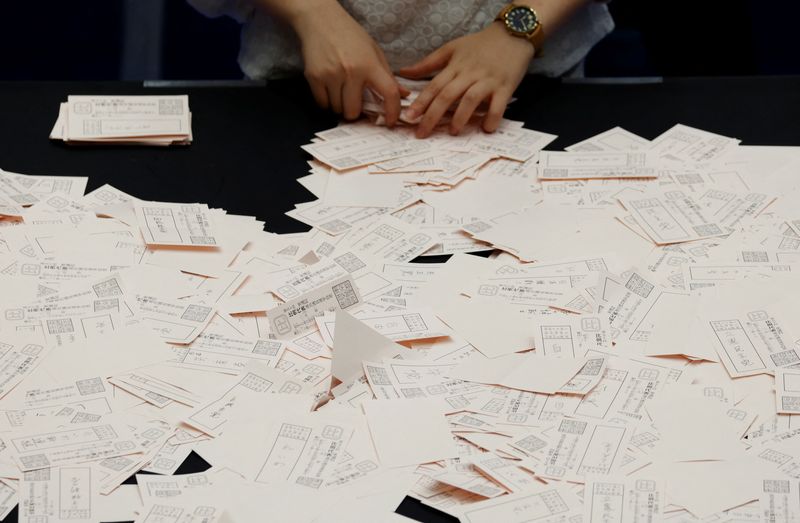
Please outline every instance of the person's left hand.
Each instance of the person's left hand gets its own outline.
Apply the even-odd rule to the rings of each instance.
[[[416,130],[417,138],[428,137],[452,104],[461,99],[450,123],[450,134],[458,134],[482,102],[489,100],[489,110],[483,122],[483,129],[487,132],[493,132],[499,126],[508,101],[526,73],[530,61],[534,55],[534,48],[528,40],[510,35],[498,21],[479,32],[461,37],[446,44],[417,63],[398,72],[403,76],[416,79],[427,77],[436,71],[440,71],[411,105],[408,112],[410,119],[424,114]]]

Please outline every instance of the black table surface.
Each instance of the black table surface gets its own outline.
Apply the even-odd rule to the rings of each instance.
[[[0,169],[28,174],[89,176],[88,191],[107,183],[142,199],[179,202],[203,202],[236,214],[252,215],[266,222],[268,231],[283,233],[305,231],[308,227],[284,215],[294,204],[315,198],[294,180],[308,173],[308,156],[299,148],[317,132],[337,125],[336,117],[315,107],[303,79],[275,81],[265,86],[185,86],[166,88],[145,87],[140,83],[0,82]],[[527,127],[560,136],[547,148],[557,150],[618,125],[651,140],[678,122],[742,140],[743,145],[800,145],[800,77],[750,77],[746,78],[679,78],[629,83],[565,82],[535,78],[526,78],[516,94],[518,101],[509,108],[506,117],[524,121]],[[59,105],[70,94],[157,94],[161,93],[188,94],[195,143],[187,147],[71,146],[47,139],[57,115]],[[407,497],[397,512],[420,521],[439,522],[456,520]],[[198,472],[209,466],[193,453],[177,473]],[[17,521],[16,509],[5,521]],[[270,517],[265,506],[265,522]]]

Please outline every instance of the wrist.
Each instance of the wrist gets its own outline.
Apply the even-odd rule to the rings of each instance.
[[[548,35],[558,31],[561,26],[579,9],[593,2],[589,0],[567,0],[556,2],[545,0],[513,0],[514,3],[530,7],[536,11],[538,20],[542,23]]]
[[[278,13],[281,18],[299,34],[312,27],[317,20],[326,19],[330,16],[335,16],[345,12],[337,0],[292,0],[288,2],[281,2],[282,5]]]
[[[485,29],[491,35],[499,41],[502,41],[504,46],[518,56],[523,57],[528,61],[532,60],[537,50],[532,43],[527,39],[514,36],[508,32],[502,21],[496,20]]]

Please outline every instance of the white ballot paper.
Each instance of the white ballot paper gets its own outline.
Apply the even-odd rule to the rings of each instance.
[[[336,328],[333,339],[333,359],[331,363],[331,370],[333,377],[347,384],[362,375],[362,361],[397,357],[409,353],[405,348],[359,321],[344,310],[339,310],[335,312]]]
[[[303,149],[322,162],[338,170],[346,170],[387,160],[391,160],[424,152],[430,148],[430,144],[424,141],[407,141],[398,139],[386,134],[373,134],[363,137],[359,136],[304,145]]]
[[[572,521],[581,517],[580,502],[575,494],[565,487],[543,487],[533,491],[501,496],[491,500],[481,501],[467,506],[459,515],[459,520],[465,523],[492,523],[501,521],[509,523],[552,523]]]
[[[277,306],[266,312],[269,319],[271,331],[278,339],[292,339],[302,335],[316,328],[316,318],[337,310],[347,310],[361,304],[361,297],[358,287],[350,276],[345,276],[305,293],[299,297]]]
[[[37,344],[7,343],[3,342],[4,337],[0,337],[0,398],[6,395],[36,369],[36,367],[41,359],[45,354],[45,350],[43,346]]]
[[[377,314],[360,314],[356,316],[360,321],[379,333],[394,341],[405,341],[426,339],[447,336],[447,329],[431,311],[422,309],[407,309],[397,312],[388,312]],[[335,333],[335,314],[328,314],[322,319],[318,321],[321,335],[328,345],[332,346]]]
[[[219,523],[225,516],[225,508],[220,505],[208,503],[199,498],[193,501],[191,497],[187,499],[180,497],[175,500],[161,500],[145,506],[140,512],[140,516],[136,519],[134,523]]]
[[[365,402],[363,406],[369,425],[369,429],[381,463],[388,467],[399,467],[422,463],[433,462],[457,456],[456,447],[447,425],[441,405],[438,401],[430,399],[415,399],[413,400],[396,400],[376,402]]]
[[[437,243],[435,238],[431,235],[413,225],[404,222],[392,216],[385,216],[379,220],[348,235],[347,243],[349,248],[367,253],[375,259],[398,263],[407,262],[423,254]]]
[[[196,304],[186,301],[172,300],[151,296],[138,295],[136,299],[136,308],[144,323],[166,341],[183,344],[191,343],[211,321],[214,315],[214,308],[206,305]]]
[[[563,418],[557,425],[554,433],[550,435],[549,443],[542,451],[544,455],[542,462],[543,469],[536,474],[545,479],[557,479],[584,483],[586,474],[614,474],[618,471],[625,459],[625,451],[632,434],[631,428],[623,424],[601,423]]]
[[[777,410],[778,414],[800,414],[800,370],[780,369],[775,369],[775,387]]]
[[[618,199],[629,212],[636,222],[656,244],[663,245],[722,236],[728,232],[722,225],[714,221],[710,213],[706,214],[702,207],[693,197],[677,190],[660,193],[644,194],[640,196],[625,196]]]
[[[34,522],[69,521],[92,523],[99,521],[96,504],[98,496],[97,489],[97,473],[90,464],[47,468],[24,472],[20,480],[20,521]]]
[[[586,359],[558,358],[529,354],[512,354],[491,359],[490,360],[476,355],[447,372],[449,377],[470,381],[494,385],[501,385],[509,388],[549,394],[554,394],[566,386],[581,370],[587,363]],[[594,372],[598,380],[600,372]]]
[[[266,285],[270,292],[283,301],[289,301],[322,285],[347,275],[351,275],[358,285],[362,294],[369,294],[373,285],[369,284],[374,280],[380,280],[381,283],[386,284],[386,280],[377,276],[371,267],[375,262],[364,254],[351,251],[335,252],[330,260],[324,260],[309,266],[293,266],[283,271],[279,271],[266,277]],[[379,290],[386,290],[385,286],[379,286]]]
[[[208,434],[216,436],[221,434],[226,423],[233,417],[246,415],[246,408],[252,408],[255,402],[263,402],[262,395],[279,393],[284,394],[302,394],[306,389],[304,384],[292,379],[289,375],[258,363],[251,363],[230,387],[212,396],[203,404],[196,406],[184,421],[191,426]]]
[[[648,149],[651,145],[649,141],[620,127],[614,127],[614,128],[567,147],[564,150],[569,151],[592,152],[599,151],[627,151],[644,150]]]
[[[137,474],[136,479],[138,494],[144,503],[154,503],[167,498],[188,494],[192,494],[196,491],[201,490],[226,481],[234,480],[238,476],[229,469],[215,468],[204,472],[167,477],[158,475],[142,474]]]
[[[134,206],[138,224],[147,245],[160,246],[216,247],[219,243],[214,235],[214,228],[212,218],[207,205],[202,204],[175,204],[159,202],[138,202]]]
[[[763,520],[778,523],[789,523],[793,521],[797,521],[800,517],[800,482],[796,479],[774,478],[776,479],[764,479],[761,483],[761,493],[759,499],[759,503]]]
[[[0,194],[0,216],[15,217],[21,217],[24,213],[23,208],[20,206],[9,197],[1,193]]]
[[[50,430],[39,430],[12,435],[6,439],[14,461],[23,472],[121,456],[141,452],[143,448],[135,440],[127,426],[119,423],[100,422],[82,425],[78,428],[62,427],[55,427]]]
[[[792,342],[791,323],[787,318],[775,315],[776,304],[769,306],[754,296],[738,302],[723,299],[731,294],[731,288],[720,289],[720,297],[708,302],[714,305],[714,309],[705,309],[699,313],[703,323],[700,334],[716,350],[719,357],[731,377],[741,377],[770,372],[777,368],[794,366],[800,362],[800,348]]]
[[[612,476],[587,476],[586,484],[584,492],[584,523],[624,523],[632,521],[655,521],[660,519],[666,502],[663,482],[653,479],[648,479],[636,477]]]
[[[454,302],[438,311],[439,316],[448,326],[474,346],[485,356],[493,358],[533,347],[533,334],[531,326],[517,311],[515,307],[501,305],[487,301],[473,299]]]
[[[740,431],[736,420],[728,415],[727,409],[716,400],[705,397],[694,398],[681,395],[677,392],[669,397],[656,398],[649,403],[648,410],[661,437],[660,442],[650,454],[664,460],[675,461],[730,460],[739,456],[744,450],[744,446],[738,439]],[[675,399],[683,399],[683,403],[692,403],[692,409],[674,409],[671,402]]]
[[[579,358],[584,356],[587,351],[592,350],[605,351],[611,349],[611,332],[608,319],[602,316],[583,315],[553,315],[536,320],[533,332],[536,351],[542,355],[556,357]]]
[[[181,367],[206,370],[214,370],[221,372],[237,373],[242,371],[250,362],[257,361],[273,367],[278,363],[287,348],[287,342],[270,339],[258,339],[243,337],[236,335],[229,336],[220,333],[208,332],[200,335],[188,345],[182,346],[173,346],[172,351],[175,356],[172,361]]]
[[[656,178],[658,174],[653,157],[644,152],[639,151],[625,152],[621,151],[605,152],[574,152],[542,151],[539,156],[539,180],[568,180],[646,178]]]
[[[280,481],[285,481],[312,491],[319,489],[332,471],[333,466],[344,458],[347,444],[353,436],[355,428],[344,420],[340,421],[318,414],[292,415],[277,418],[271,422],[264,435],[259,438],[261,442],[256,456],[250,456],[250,461],[242,472],[246,478],[257,483],[268,484]]]
[[[367,174],[334,174],[328,176],[328,181],[324,198],[327,203],[334,206],[361,207],[395,207],[401,200],[405,185],[402,179],[383,176],[375,176]]]
[[[681,124],[676,125],[653,140],[651,149],[663,158],[672,161],[677,161],[703,164],[722,160],[733,152],[738,144],[739,140],[731,138],[694,128]]]
[[[10,486],[13,482],[9,479],[8,483],[4,482],[0,482],[0,518],[5,519],[14,508],[17,507],[18,501],[18,497],[17,488]]]

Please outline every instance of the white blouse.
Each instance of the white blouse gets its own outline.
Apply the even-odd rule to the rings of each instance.
[[[479,31],[491,23],[508,0],[341,0],[341,4],[366,30],[382,48],[390,65],[395,70],[414,63],[449,41],[461,36]],[[302,59],[297,38],[291,29],[255,6],[253,0],[187,0],[206,16],[229,15],[243,24],[239,64],[247,77],[257,79],[282,77],[302,71]],[[549,76],[561,76],[569,73],[579,65],[593,46],[614,28],[613,21],[604,2],[593,2],[582,9],[556,33],[548,35],[542,49],[542,56],[533,60],[529,72]]]

